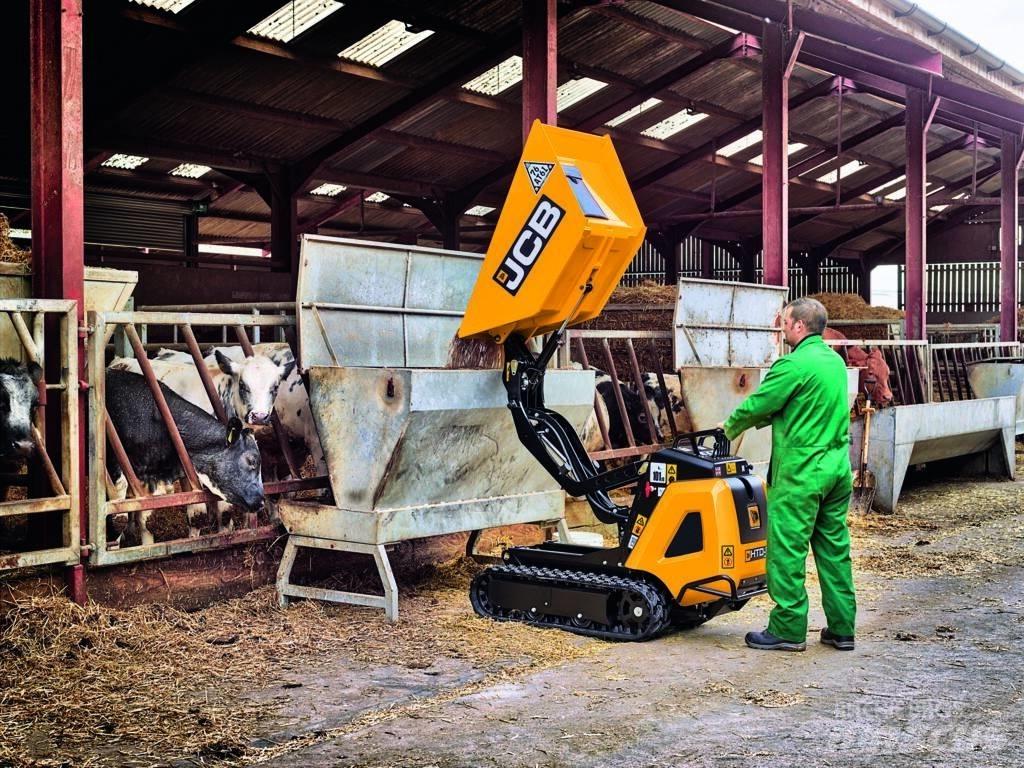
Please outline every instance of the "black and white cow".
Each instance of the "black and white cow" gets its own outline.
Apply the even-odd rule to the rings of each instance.
[[[202,486],[220,498],[251,511],[263,508],[265,498],[260,469],[260,454],[252,431],[244,428],[240,420],[234,416],[226,426],[161,383],[162,391]],[[108,370],[106,380],[106,401],[107,411],[121,439],[129,459],[139,479],[155,492],[168,490],[172,484],[183,476],[183,471],[147,383],[142,376],[121,370]],[[144,544],[153,544],[153,537],[145,525],[150,513],[144,511],[136,520],[138,538]],[[112,478],[125,488],[122,475],[112,453],[108,451],[107,464]]]
[[[248,424],[265,425],[269,422],[280,385],[293,373],[295,363],[279,366],[268,357],[262,355],[236,360],[219,353],[206,361],[207,368],[227,416],[236,417]],[[157,379],[188,401],[212,414],[213,409],[192,358],[186,353],[161,350],[156,359],[150,361]],[[136,358],[116,358],[108,368],[112,370],[123,370],[141,375],[141,369]]]
[[[587,419],[580,434],[586,450],[590,453],[606,449],[597,419],[598,409],[607,428],[612,450],[629,447],[628,435],[619,408],[612,379],[607,373],[596,369],[595,388],[598,396],[595,400],[595,411]],[[633,385],[620,381],[619,386],[627,418],[636,446],[663,443],[664,437],[657,420],[653,425],[649,423],[647,410],[656,421],[659,414],[654,391],[645,382],[645,391],[642,397]],[[649,408],[643,407],[645,398]]]
[[[0,363],[0,458],[21,458],[32,452],[34,444],[32,438],[32,413],[38,402],[38,383],[42,380],[43,372],[38,364],[31,362],[26,365],[10,358],[1,358]]]

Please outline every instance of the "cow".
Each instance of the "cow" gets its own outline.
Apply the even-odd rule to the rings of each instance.
[[[161,383],[162,392],[202,486],[218,497],[252,512],[263,508],[265,500],[260,468],[260,455],[253,432],[245,428],[240,419],[232,416],[227,426]],[[106,408],[136,475],[153,493],[166,492],[184,473],[148,385],[143,377],[125,370],[113,369],[106,373]],[[107,453],[107,469],[124,497],[127,486],[112,451]],[[146,525],[150,512],[143,512],[134,520],[138,538],[144,545],[153,543],[153,537]]]
[[[851,368],[859,368],[858,389],[880,407],[884,407],[892,402],[893,396],[889,381],[890,377],[890,370],[881,350],[877,347],[869,351],[860,346],[844,346],[834,348]],[[839,331],[826,327],[822,335],[825,341],[844,341],[848,338]]]
[[[261,355],[237,360],[218,352],[205,362],[227,418],[236,417],[248,424],[259,425],[269,424],[280,384],[291,376],[295,367],[294,360],[289,364],[279,365],[268,357]],[[150,364],[159,380],[190,402],[212,414],[214,411],[191,354],[162,350]],[[141,374],[141,368],[136,358],[116,358],[108,368]]]
[[[255,356],[266,356],[279,367],[288,369],[288,374],[284,379],[274,402],[274,410],[289,439],[303,442],[312,457],[317,475],[327,475],[327,468],[323,450],[310,406],[308,394],[297,368],[295,358],[290,346],[283,343],[263,343],[254,345]],[[244,351],[238,346],[216,347],[204,358],[208,361],[218,355],[238,361],[245,359]]]
[[[644,386],[649,400],[657,410],[658,428],[663,436],[667,437],[673,434],[672,425],[675,424],[675,433],[681,433],[687,431],[688,418],[685,412],[681,391],[681,383],[678,375],[670,374],[663,374],[665,389],[663,393],[657,373],[649,372],[642,375]]]
[[[629,447],[628,435],[619,409],[612,378],[606,373],[595,368],[595,408],[586,421],[581,432],[581,438],[588,453],[604,450],[605,446],[598,422],[598,411],[607,429],[612,450]],[[635,387],[620,381],[619,387],[628,420],[636,445],[646,445],[664,442],[663,433],[659,426],[655,390],[645,384],[643,397],[639,394]],[[652,426],[648,420],[648,409],[655,421]],[[644,407],[645,399],[648,407]]]
[[[31,454],[34,444],[32,437],[32,411],[38,404],[38,385],[44,375],[40,366],[34,362],[23,364],[11,358],[1,358],[0,363],[0,459],[19,459]]]

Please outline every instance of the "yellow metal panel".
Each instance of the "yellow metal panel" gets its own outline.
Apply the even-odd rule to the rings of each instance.
[[[675,598],[685,584],[716,575],[726,575],[737,584],[744,579],[765,574],[765,561],[762,556],[748,561],[748,552],[762,554],[766,541],[741,543],[736,509],[732,491],[721,478],[671,483],[651,515],[626,563],[627,568],[647,572],[660,579]],[[664,555],[683,520],[692,511],[701,515],[703,548],[700,552],[668,558]],[[712,596],[690,590],[679,604],[688,606],[717,599]],[[725,580],[706,584],[709,588],[729,592],[729,586]]]
[[[567,319],[572,325],[593,318],[601,312],[643,240],[645,228],[610,138],[550,126],[534,121],[459,332],[459,337],[487,336],[501,343],[513,331],[528,338],[557,329]]]

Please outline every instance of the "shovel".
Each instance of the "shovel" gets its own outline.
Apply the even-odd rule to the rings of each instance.
[[[864,411],[864,431],[862,443],[861,458],[859,469],[854,471],[853,490],[849,508],[852,513],[865,514],[870,512],[875,492],[875,478],[873,473],[867,469],[867,461],[869,442],[871,415],[877,410],[872,407],[870,399],[867,399]]]

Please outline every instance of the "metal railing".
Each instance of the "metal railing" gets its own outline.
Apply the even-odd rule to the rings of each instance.
[[[907,405],[931,402],[931,383],[932,379],[931,360],[928,341],[860,339],[848,339],[846,340],[826,340],[827,344],[838,351],[848,347],[860,347],[869,353],[876,349],[881,353],[890,371],[889,384],[894,396],[893,405]]]
[[[260,525],[254,514],[247,515],[245,528],[231,531],[220,530],[194,538],[183,538],[122,548],[107,540],[107,519],[113,515],[132,514],[196,503],[217,504],[220,499],[202,488],[147,354],[147,347],[170,345],[147,345],[143,340],[152,328],[162,328],[166,336],[170,327],[179,334],[192,358],[216,417],[226,423],[226,416],[196,339],[195,328],[220,329],[222,339],[232,332],[247,356],[254,354],[248,331],[256,329],[286,329],[294,326],[294,316],[194,312],[141,311],[90,313],[90,323],[93,327],[89,355],[90,401],[90,476],[102,479],[90,488],[90,540],[96,544],[91,554],[91,564],[106,565],[160,557],[180,552],[219,548],[276,536],[280,530],[274,515],[269,523]],[[183,491],[159,495],[150,495],[136,474],[114,426],[106,411],[106,371],[110,341],[114,341],[113,348],[129,351],[139,364],[185,476]],[[284,493],[329,487],[327,476],[302,478],[279,420],[274,413],[272,423],[283,456],[293,479],[264,483],[268,509],[272,509],[274,499]],[[130,492],[127,498],[115,501],[114,485],[106,469],[108,445],[126,480]]]
[[[972,363],[1003,357],[1020,357],[1022,350],[1022,344],[1013,342],[984,342],[960,344],[931,344],[931,359],[934,388],[932,394],[934,399],[942,402],[974,399],[976,395],[972,389],[968,374],[968,366]]]
[[[32,527],[42,513],[61,513],[61,545],[36,548],[29,542],[23,551],[4,552],[0,540],[0,571],[58,563],[73,565],[79,563],[81,550],[79,508],[79,455],[77,314],[75,302],[66,300],[18,299],[0,301],[0,316],[8,321],[0,335],[4,337],[4,355],[38,364],[45,373],[38,383],[39,405],[32,417],[31,436],[35,451],[26,459],[26,473],[16,471],[5,473],[2,479],[3,499],[11,487],[26,488],[25,499],[0,501],[0,517],[29,516],[24,522],[32,540]],[[56,465],[47,450],[47,402],[53,394],[60,398],[60,454]],[[31,470],[37,466],[43,476],[39,484],[31,483]],[[46,380],[47,363],[51,369],[57,371],[56,380]],[[57,328],[57,334],[47,336],[47,324]],[[52,325],[46,322],[46,316],[56,317],[57,323]],[[40,494],[36,498],[28,498],[34,489]],[[52,365],[54,356],[60,365]],[[15,352],[15,347],[20,347],[20,355]]]

